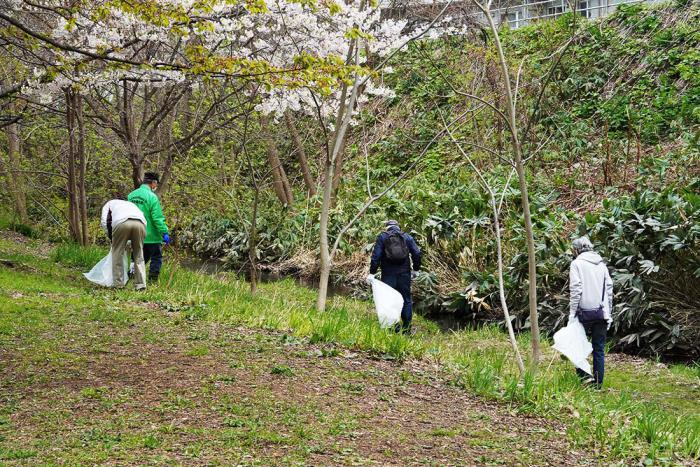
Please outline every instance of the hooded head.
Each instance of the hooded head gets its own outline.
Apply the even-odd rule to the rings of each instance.
[[[587,236],[583,236],[576,239],[572,242],[572,248],[575,255],[576,256],[580,255],[581,253],[593,251],[593,246],[590,240]]]
[[[394,220],[387,220],[385,224],[386,228],[386,230],[400,229],[398,221]]]

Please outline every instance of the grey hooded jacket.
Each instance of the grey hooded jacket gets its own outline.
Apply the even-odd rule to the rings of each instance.
[[[588,309],[596,308],[602,304],[604,308],[605,319],[609,324],[612,320],[611,312],[613,305],[613,282],[610,276],[606,265],[600,255],[592,251],[585,251],[573,260],[570,267],[570,319],[574,318],[579,305],[583,308]],[[605,286],[605,293],[602,292]]]

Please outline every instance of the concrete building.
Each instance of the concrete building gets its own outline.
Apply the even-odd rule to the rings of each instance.
[[[573,11],[577,14],[590,19],[602,17],[614,12],[616,8],[623,4],[652,3],[659,2],[664,0],[494,0],[491,9],[492,15],[498,24],[507,22],[510,27],[514,29],[539,21],[558,17],[565,13]],[[398,19],[408,19],[410,25],[428,21],[435,17],[446,5],[445,0],[438,0],[434,1],[426,0],[418,4],[403,0],[389,1],[382,12],[383,16]],[[445,11],[445,15],[461,22],[469,22],[484,23],[485,17],[478,9],[471,0],[456,0],[451,3]]]
[[[514,29],[527,25],[533,22],[557,17],[572,10],[583,17],[592,19],[605,16],[613,12],[621,4],[652,3],[656,0],[576,0],[572,1],[560,0],[537,0],[527,1],[523,2],[504,2],[492,8],[494,18],[502,22],[507,21],[510,27]]]

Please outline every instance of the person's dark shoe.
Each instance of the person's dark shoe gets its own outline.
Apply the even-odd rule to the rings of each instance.
[[[400,323],[397,323],[394,327],[394,332],[398,334],[406,335],[408,336],[413,335],[412,327],[410,325],[408,326],[404,326]]]
[[[597,388],[598,385],[596,383],[593,377],[584,377],[586,378],[582,378],[582,383],[584,386]]]
[[[158,281],[159,277],[159,275],[155,275],[149,274],[148,278],[149,282],[150,282],[154,283]]]

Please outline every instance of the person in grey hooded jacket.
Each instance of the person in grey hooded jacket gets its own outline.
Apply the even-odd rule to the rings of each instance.
[[[593,381],[588,374],[579,369],[576,370],[583,379],[594,383],[598,389],[602,386],[604,375],[604,349],[607,331],[612,323],[613,293],[613,283],[606,265],[601,256],[593,250],[593,246],[590,240],[585,236],[574,240],[572,247],[575,258],[572,262],[570,268],[570,311],[569,320],[580,320],[587,334],[591,337],[593,349]],[[582,310],[600,310],[596,319],[586,320]]]

